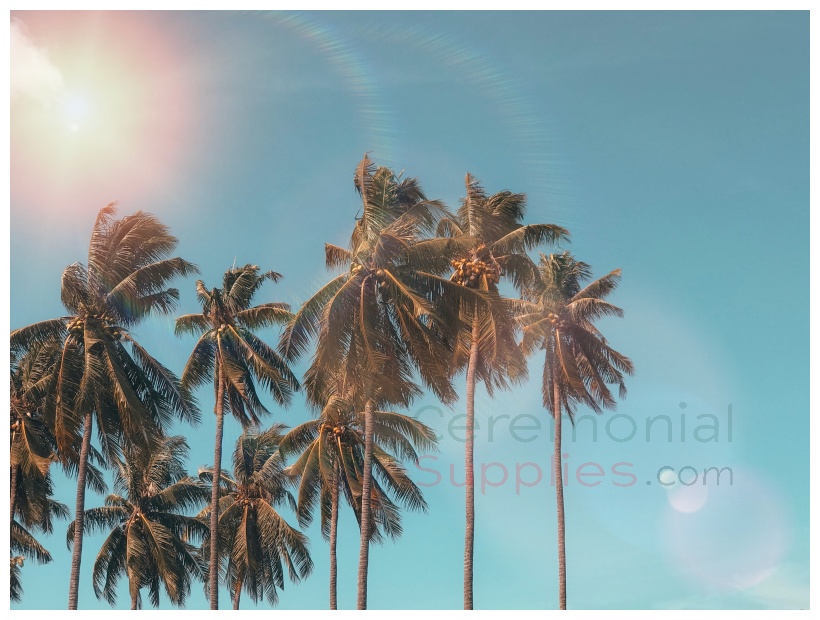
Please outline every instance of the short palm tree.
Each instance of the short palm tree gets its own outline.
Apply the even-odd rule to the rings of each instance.
[[[332,396],[318,418],[295,427],[282,440],[280,451],[284,456],[297,455],[296,461],[287,470],[298,482],[298,514],[301,527],[311,524],[317,500],[320,507],[321,530],[330,547],[330,609],[337,609],[337,565],[336,556],[339,498],[341,493],[353,510],[358,522],[361,523],[362,481],[365,442],[363,417],[354,411],[349,402],[338,396]],[[436,443],[433,430],[411,417],[393,412],[373,411],[374,440],[373,453],[374,476],[371,497],[372,514],[370,530],[372,542],[380,540],[383,533],[395,539],[402,532],[399,508],[390,496],[410,510],[426,510],[426,504],[420,490],[412,481],[398,460],[387,450],[415,463],[418,458],[417,449],[434,450]]]
[[[470,248],[451,263],[455,269],[450,279],[463,286],[482,291],[488,299],[460,306],[462,323],[467,328],[460,331],[455,352],[454,371],[466,367],[466,412],[465,477],[466,511],[464,579],[464,609],[473,609],[473,563],[475,516],[474,489],[474,432],[476,382],[482,381],[491,397],[495,387],[506,388],[509,381],[519,383],[527,378],[526,363],[515,339],[516,328],[511,309],[499,292],[498,283],[505,278],[519,289],[533,282],[537,276],[535,266],[526,252],[542,244],[549,244],[568,239],[567,229],[551,224],[523,224],[526,204],[526,195],[505,190],[488,196],[475,177],[467,173],[466,178],[466,195],[455,217],[442,219],[437,230],[442,235],[472,238]]]
[[[224,581],[232,594],[234,610],[239,608],[242,589],[256,602],[265,597],[271,606],[278,603],[278,590],[284,589],[284,574],[286,570],[293,583],[311,574],[313,566],[308,550],[308,541],[305,535],[289,525],[275,508],[285,505],[296,510],[296,504],[288,488],[290,481],[284,471],[284,464],[278,450],[284,426],[276,424],[262,433],[245,432],[239,437],[233,457],[233,475],[222,472],[219,483],[223,488],[221,495],[217,538],[212,537],[204,544],[203,553],[209,553],[212,540],[218,540],[224,568]],[[213,484],[213,469],[201,471],[200,476]],[[210,517],[209,508],[200,515],[204,520]]]
[[[207,289],[203,281],[196,281],[197,297],[202,306],[202,313],[180,316],[176,322],[176,334],[192,333],[200,336],[182,373],[181,383],[188,390],[209,382],[213,382],[216,399],[214,410],[216,421],[214,468],[221,471],[222,444],[224,415],[226,408],[245,428],[258,425],[262,416],[268,413],[257,394],[254,378],[281,405],[289,405],[292,395],[300,386],[285,360],[254,334],[254,330],[288,322],[293,317],[286,303],[267,303],[251,306],[253,296],[267,279],[276,283],[282,276],[272,271],[259,273],[259,266],[247,265],[230,269],[224,275],[222,288]],[[211,609],[218,609],[218,545],[210,545],[209,592]],[[211,539],[215,540],[219,516],[219,485],[212,485],[210,516]]]
[[[141,589],[148,588],[149,602],[156,608],[160,603],[160,593],[163,588],[173,605],[183,606],[189,593],[192,580],[204,580],[204,566],[190,541],[206,537],[208,528],[193,516],[186,516],[184,512],[197,509],[208,502],[209,490],[187,474],[184,465],[188,452],[188,445],[182,436],[164,438],[156,450],[150,451],[126,446],[125,459],[117,461],[114,476],[114,494],[108,495],[104,506],[87,510],[84,517],[89,531],[109,532],[94,562],[93,577],[94,592],[98,599],[104,598],[113,607],[116,603],[116,585],[123,575],[127,577],[132,610],[142,608]],[[75,523],[69,525],[68,542],[72,542]]]
[[[353,181],[362,198],[361,214],[352,233],[349,250],[326,243],[326,266],[346,268],[303,304],[282,336],[280,351],[291,360],[306,352],[312,336],[317,338],[316,353],[305,380],[309,400],[317,408],[323,407],[332,394],[339,372],[348,378],[348,389],[354,409],[364,412],[365,449],[363,459],[361,529],[357,608],[366,609],[370,533],[374,410],[408,406],[420,392],[414,373],[446,404],[458,397],[449,379],[451,344],[444,329],[451,323],[436,313],[434,303],[446,293],[454,306],[478,294],[440,277],[465,241],[459,239],[429,238],[440,220],[449,214],[439,202],[427,200],[415,179],[402,179],[387,168],[376,168],[366,155],[357,168]]]
[[[187,474],[184,465],[188,452],[188,445],[182,436],[164,438],[156,450],[150,451],[129,446],[125,451],[126,458],[117,462],[114,474],[114,494],[108,495],[104,506],[87,510],[85,516],[89,531],[109,532],[94,562],[93,576],[94,592],[98,599],[104,598],[113,607],[116,603],[116,586],[123,574],[127,577],[132,610],[142,608],[141,590],[147,587],[150,604],[159,607],[161,588],[165,591],[173,605],[184,605],[193,579],[204,579],[204,568],[191,541],[207,535],[207,527],[193,516],[186,516],[183,512],[200,508],[209,498],[209,490]],[[69,525],[68,542],[72,541],[73,523]]]
[[[526,291],[526,300],[519,302],[519,321],[523,328],[522,348],[527,355],[539,349],[545,354],[542,388],[543,403],[553,416],[555,424],[554,453],[553,457],[557,507],[558,525],[559,603],[561,609],[566,609],[566,568],[563,481],[561,466],[562,415],[565,411],[572,421],[577,405],[585,405],[597,413],[617,405],[609,386],[618,385],[621,399],[626,395],[624,375],[634,372],[631,361],[611,347],[594,324],[596,319],[608,315],[622,317],[622,310],[604,300],[616,287],[620,279],[620,270],[616,270],[584,286],[591,275],[590,265],[576,260],[568,251],[559,254],[541,255],[539,267],[540,279]]]
[[[129,330],[152,313],[168,313],[174,309],[179,291],[166,286],[171,279],[194,272],[197,268],[180,258],[167,258],[178,242],[154,216],[141,212],[115,220],[115,208],[112,203],[100,211],[92,231],[87,264],[75,263],[63,271],[61,297],[69,315],[27,326],[11,333],[11,353],[19,357],[28,349],[48,341],[58,343],[62,350],[53,371],[43,415],[55,438],[60,458],[77,472],[76,526],[69,590],[69,609],[77,609],[84,523],[83,515],[92,431],[95,421],[103,454],[113,462],[123,441],[150,447],[156,446],[164,426],[176,418],[191,422],[199,420],[195,404],[172,372],[157,361],[136,341]]]

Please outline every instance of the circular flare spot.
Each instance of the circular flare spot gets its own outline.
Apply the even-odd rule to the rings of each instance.
[[[709,494],[708,487],[699,483],[689,486],[683,486],[679,484],[669,493],[668,498],[669,504],[677,511],[681,513],[694,513],[701,509],[707,502]],[[675,474],[672,474],[673,479]]]
[[[763,581],[775,571],[788,549],[790,535],[785,505],[773,486],[750,472],[734,470],[732,485],[722,479],[720,485],[712,485],[708,493],[709,501],[696,510],[669,509],[664,524],[664,537],[668,552],[675,565],[683,574],[707,587],[725,591],[745,590]],[[695,495],[680,495],[683,508],[690,508],[695,505]],[[684,492],[694,490],[693,486],[679,489]]]

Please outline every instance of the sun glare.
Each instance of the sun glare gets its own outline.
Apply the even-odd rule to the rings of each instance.
[[[170,41],[145,21],[113,13],[73,14],[56,19],[38,12],[12,23],[18,35],[12,54],[11,143],[12,151],[12,194],[45,206],[69,203],[97,204],[158,190],[180,156],[180,145],[191,143],[186,133],[187,89],[184,78],[186,72],[174,63],[177,56]],[[149,32],[153,47],[146,53],[143,43]],[[38,181],[46,170],[51,182],[47,187]]]

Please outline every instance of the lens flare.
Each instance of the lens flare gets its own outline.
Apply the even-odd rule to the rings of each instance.
[[[699,509],[691,510],[699,499],[693,490],[690,495],[681,495],[679,505],[668,509],[664,525],[666,549],[678,570],[687,577],[709,588],[724,591],[745,590],[762,582],[774,573],[783,559],[788,548],[790,535],[785,504],[776,492],[773,485],[751,471],[734,469],[733,484],[711,487],[708,498]]]
[[[677,511],[681,513],[694,513],[701,509],[706,505],[709,495],[708,487],[699,481],[697,481],[690,486],[682,486],[678,483],[677,488],[669,493],[667,498],[670,505]]]

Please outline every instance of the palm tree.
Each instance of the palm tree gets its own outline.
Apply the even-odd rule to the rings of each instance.
[[[317,499],[320,507],[321,530],[330,547],[330,609],[337,609],[336,579],[337,575],[336,549],[340,491],[354,511],[357,521],[361,524],[362,480],[365,440],[362,416],[354,411],[349,402],[337,396],[332,396],[319,417],[294,428],[283,439],[279,449],[283,456],[298,455],[296,461],[287,470],[298,482],[298,516],[302,528],[311,524]],[[370,529],[372,542],[381,541],[381,531],[395,539],[402,531],[398,507],[389,495],[410,509],[426,511],[426,504],[419,489],[410,479],[400,463],[388,450],[415,463],[418,458],[417,449],[432,450],[436,445],[433,430],[411,417],[393,412],[373,411],[373,461],[375,474],[371,496],[372,517]]]
[[[251,307],[252,298],[265,281],[277,282],[282,276],[272,271],[260,273],[257,265],[246,265],[240,268],[229,269],[224,275],[222,288],[207,289],[203,281],[196,281],[197,297],[202,306],[202,313],[180,316],[176,322],[176,334],[198,334],[199,338],[182,374],[181,383],[187,390],[213,381],[216,399],[214,411],[216,418],[214,469],[220,472],[224,414],[226,408],[244,427],[260,425],[260,417],[268,413],[258,397],[254,382],[255,377],[279,405],[289,405],[293,393],[301,387],[284,359],[254,334],[253,330],[287,322],[293,317],[285,303],[266,303]],[[218,544],[210,545],[209,592],[211,609],[218,609]],[[215,541],[219,516],[219,485],[212,485],[210,512],[210,537]]]
[[[209,553],[213,540],[218,540],[221,554],[224,558],[224,581],[232,593],[234,610],[239,609],[242,588],[256,602],[265,597],[272,607],[278,603],[278,589],[283,589],[285,567],[291,580],[295,582],[311,573],[313,566],[308,550],[308,541],[305,535],[289,525],[276,510],[276,506],[287,505],[296,510],[296,503],[287,488],[290,483],[278,450],[284,427],[278,423],[263,433],[244,432],[239,438],[233,456],[233,477],[223,472],[219,479],[219,485],[223,487],[218,522],[218,538],[213,536],[204,544],[203,553]],[[213,482],[214,469],[200,471],[201,477]],[[209,517],[210,507],[200,516],[204,519]],[[217,572],[216,565],[212,565],[211,571]]]
[[[522,224],[526,205],[526,195],[505,190],[488,196],[477,180],[469,172],[466,176],[466,195],[455,217],[442,220],[438,228],[439,234],[450,236],[465,236],[473,241],[468,251],[451,262],[455,270],[450,279],[463,286],[482,291],[488,299],[461,306],[462,322],[468,329],[461,330],[455,352],[454,371],[466,367],[466,417],[465,470],[466,516],[464,566],[464,609],[473,609],[473,562],[475,515],[474,492],[474,446],[475,390],[477,381],[483,381],[490,397],[495,387],[506,388],[509,381],[520,383],[527,378],[526,362],[515,340],[515,324],[509,306],[500,295],[498,285],[501,278],[509,279],[518,289],[531,283],[536,276],[536,267],[525,252],[539,245],[568,239],[568,230],[552,224]]]
[[[173,605],[184,605],[193,579],[204,579],[204,565],[190,541],[207,535],[208,528],[194,516],[185,516],[184,511],[199,508],[209,500],[209,490],[186,473],[184,465],[188,452],[188,445],[182,436],[172,436],[162,440],[158,448],[152,452],[131,446],[125,449],[126,458],[116,463],[113,493],[106,498],[105,506],[85,510],[85,520],[89,531],[109,532],[95,560],[93,572],[94,593],[98,599],[104,598],[113,607],[116,603],[116,585],[123,574],[127,576],[132,610],[142,608],[141,589],[147,587],[151,604],[156,608],[163,587]],[[74,521],[69,526],[67,543],[71,544],[75,527]]]
[[[559,254],[541,255],[539,267],[540,279],[526,291],[526,301],[519,302],[520,313],[519,321],[523,328],[522,349],[527,355],[540,348],[545,354],[542,388],[543,403],[555,419],[553,456],[558,522],[559,603],[561,609],[566,609],[566,568],[563,484],[561,461],[562,416],[565,411],[573,422],[576,405],[586,405],[598,414],[617,405],[608,385],[618,385],[621,399],[626,395],[624,375],[633,373],[632,362],[609,345],[594,323],[598,318],[609,315],[621,317],[624,312],[604,299],[617,287],[622,272],[616,270],[582,287],[583,282],[590,278],[591,270],[588,264],[578,261],[567,251]]]
[[[345,394],[351,393],[355,409],[364,412],[365,448],[363,458],[361,526],[357,608],[366,609],[370,535],[373,444],[373,411],[391,406],[407,407],[420,392],[414,373],[446,404],[457,398],[449,379],[450,345],[442,328],[450,324],[445,317],[437,315],[433,303],[446,293],[454,305],[478,295],[437,275],[447,270],[451,258],[466,245],[461,239],[427,238],[447,212],[439,202],[427,200],[415,179],[402,179],[387,168],[376,168],[366,155],[357,168],[353,182],[362,199],[362,210],[351,238],[349,250],[326,243],[326,266],[347,268],[304,303],[284,333],[279,350],[290,360],[306,352],[312,336],[317,338],[317,349],[305,380],[309,400],[316,407],[323,407],[334,391],[336,377],[341,373],[349,381]]]
[[[53,518],[67,518],[69,508],[53,499],[53,483],[48,466],[50,455],[46,456],[48,445],[47,431],[40,426],[37,410],[26,407],[31,391],[21,398],[21,392],[14,389],[22,386],[14,378],[21,378],[19,373],[13,375],[11,395],[12,408],[12,447],[10,529],[10,547],[13,554],[10,559],[11,599],[19,602],[22,597],[21,569],[26,557],[42,564],[52,561],[50,553],[37,541],[31,530],[39,531],[49,535],[53,532]]]
[[[198,412],[193,401],[172,372],[157,361],[134,339],[129,329],[154,312],[169,313],[175,307],[179,291],[165,286],[172,278],[192,273],[197,268],[180,258],[166,258],[178,242],[154,216],[141,212],[115,220],[115,207],[113,203],[101,209],[93,227],[86,266],[77,262],[63,271],[61,297],[69,315],[27,326],[11,332],[11,351],[16,356],[46,341],[58,342],[61,352],[53,372],[44,413],[46,421],[54,434],[60,458],[77,470],[76,523],[69,592],[69,609],[77,609],[84,523],[83,515],[92,429],[95,421],[103,453],[108,460],[114,461],[122,441],[155,448],[163,427],[176,417],[192,423],[198,422]]]

